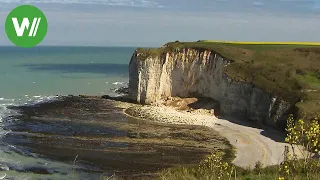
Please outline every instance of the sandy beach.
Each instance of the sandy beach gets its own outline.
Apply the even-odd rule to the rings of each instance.
[[[152,106],[144,105],[146,106],[135,105],[128,108],[124,111],[128,116],[138,117],[144,119],[149,119],[158,123],[177,124],[200,125],[209,127],[220,133],[220,135],[227,138],[236,149],[236,158],[232,161],[236,165],[244,167],[253,167],[259,161],[265,166],[278,164],[282,162],[284,149],[287,144],[283,142],[284,138],[284,134],[272,129],[265,130],[260,128],[250,127],[250,124],[246,124],[234,121],[229,121],[225,119],[221,119],[217,118],[207,110],[185,111],[175,109],[175,108],[162,105]]]

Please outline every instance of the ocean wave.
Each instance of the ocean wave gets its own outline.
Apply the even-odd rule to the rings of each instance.
[[[112,83],[114,85],[119,85],[128,86],[129,83],[127,82],[120,82],[117,81]]]
[[[9,102],[7,101],[12,102],[16,100],[14,99],[6,99],[1,97],[0,100],[0,102]]]
[[[0,138],[1,138],[8,134],[11,131],[5,130],[4,131],[4,126],[3,122],[4,118],[8,117],[11,113],[11,111],[7,108],[7,104],[1,104],[0,107]]]
[[[32,98],[31,98],[28,96],[25,97],[25,99],[17,99],[19,100],[12,99],[8,99],[1,97],[0,100],[0,138],[3,137],[10,132],[9,130],[5,130],[4,127],[6,123],[9,123],[13,121],[14,119],[8,117],[20,114],[17,111],[7,107],[12,106],[20,106],[18,105],[32,106],[42,102],[49,102],[54,100],[59,96],[43,96],[39,95],[37,96],[32,96]]]
[[[25,101],[23,105],[31,106],[44,102],[50,102],[55,100],[60,96],[54,95],[56,96],[44,96],[38,95],[36,96],[32,96],[32,98],[28,98],[26,102]],[[23,104],[18,104],[21,105]]]
[[[118,85],[122,85],[126,82],[115,82],[111,84]]]
[[[10,108],[9,110],[7,107],[7,106],[12,105],[14,104],[0,104],[0,124],[4,118],[9,115],[11,114]],[[1,128],[1,123],[0,125]]]

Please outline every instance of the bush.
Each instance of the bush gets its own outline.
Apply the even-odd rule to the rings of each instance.
[[[257,162],[256,163],[254,168],[254,172],[258,174],[261,174],[263,168],[263,164],[259,161]]]
[[[217,153],[217,154],[212,153],[212,154],[208,156],[205,160],[203,160],[199,166],[199,167],[198,171],[201,176],[202,177],[206,177],[209,179],[231,179],[233,174],[234,174],[235,167],[227,162],[223,162],[222,159],[222,155],[221,153]]]
[[[290,144],[292,150],[291,154],[290,151],[289,146],[286,147],[284,153],[284,161],[280,164],[279,173],[280,174],[279,179],[295,179],[302,176],[307,177],[304,179],[319,179],[320,163],[319,159],[313,158],[319,153],[320,143],[320,130],[319,121],[316,119],[307,124],[303,119],[299,119],[296,123],[291,115],[287,121],[287,127],[286,129],[287,133],[286,142]]]

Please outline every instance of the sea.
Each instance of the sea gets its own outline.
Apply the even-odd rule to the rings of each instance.
[[[27,167],[40,164],[54,168],[61,173],[44,177],[51,179],[70,179],[70,173],[74,167],[70,164],[60,162],[38,157],[32,154],[25,154],[12,145],[4,143],[1,139],[11,131],[5,128],[7,124],[16,121],[12,116],[18,113],[7,107],[11,106],[28,105],[33,105],[41,102],[54,100],[57,96],[72,95],[116,95],[114,90],[120,87],[128,85],[128,64],[136,47],[62,47],[40,46],[28,49],[15,47],[0,47],[0,179],[29,179],[45,179],[40,175],[22,171]],[[11,170],[13,166],[15,170]]]

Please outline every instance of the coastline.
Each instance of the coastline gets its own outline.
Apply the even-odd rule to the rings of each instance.
[[[248,123],[220,119],[214,116],[214,111],[206,109],[185,109],[180,107],[173,107],[166,104],[144,105],[127,102],[125,96],[112,97],[108,96],[81,96],[67,96],[59,97],[55,101],[43,102],[34,106],[22,106],[13,108],[20,112],[18,124],[11,127],[12,131],[5,139],[6,143],[26,148],[39,155],[66,163],[72,163],[75,156],[79,154],[76,171],[91,172],[93,177],[102,174],[109,176],[114,172],[117,176],[127,179],[134,177],[143,177],[154,178],[161,170],[173,167],[198,164],[207,155],[212,152],[224,152],[224,159],[244,168],[253,168],[258,160],[265,166],[280,164],[284,148],[287,144],[282,142],[284,135],[274,129],[263,129],[254,127]],[[45,172],[54,173],[49,167]],[[10,171],[15,170],[10,166]]]
[[[203,126],[186,125],[182,123],[180,125],[159,123],[126,116],[124,110],[133,106],[140,106],[140,105],[117,101],[110,100],[95,96],[67,96],[57,98],[55,101],[45,102],[31,106],[26,105],[12,108],[21,113],[13,118],[20,119],[6,127],[12,131],[3,139],[4,142],[19,148],[23,154],[33,153],[46,158],[72,165],[75,157],[78,157],[75,172],[80,172],[89,173],[88,177],[95,177],[102,174],[108,177],[114,173],[122,178],[129,179],[133,177],[155,177],[160,170],[172,167],[188,165],[196,165],[207,155],[211,152],[223,152],[231,147],[227,140],[210,129]],[[43,171],[48,173],[50,176],[60,172],[52,167],[48,166]],[[17,170],[14,164],[7,164],[10,168],[6,175],[12,176]],[[36,175],[38,172],[30,172]],[[62,176],[70,176],[66,174]]]
[[[162,105],[140,105],[132,104],[132,106],[125,109],[124,112],[127,116],[143,119],[148,119],[158,123],[171,124],[182,124],[204,126],[209,128],[219,133],[223,137],[227,138],[230,143],[234,148],[236,157],[232,161],[235,165],[247,168],[253,168],[258,161],[262,163],[263,166],[276,165],[283,161],[283,151],[288,144],[284,142],[285,134],[274,129],[265,127],[262,128],[256,127],[248,122],[232,121],[225,119],[220,119],[209,113],[207,110],[201,111],[178,110],[173,107]]]

